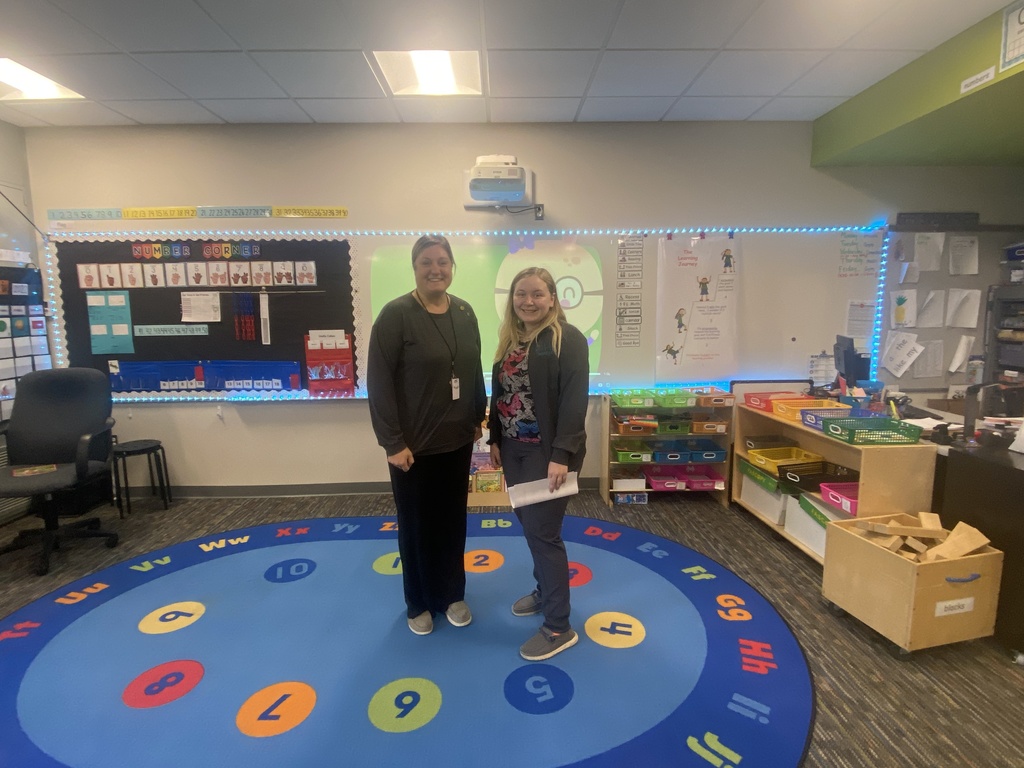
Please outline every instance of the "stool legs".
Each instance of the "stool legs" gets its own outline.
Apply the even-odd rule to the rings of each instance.
[[[124,502],[127,514],[130,515],[132,510],[131,509],[130,484],[127,465],[127,456],[122,456],[119,460],[121,463],[121,470],[120,474],[123,479]]]
[[[164,509],[168,509],[172,499],[166,453],[162,445],[148,450],[146,456],[152,495],[159,495],[163,503]],[[131,507],[130,484],[127,463],[127,458],[132,455],[142,455],[141,453],[117,455],[114,460],[114,480],[117,491],[117,501],[122,518],[126,512],[131,515]]]

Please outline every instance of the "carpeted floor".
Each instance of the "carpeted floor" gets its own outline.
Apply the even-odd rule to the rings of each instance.
[[[811,744],[804,765],[810,768],[926,768],[1012,768],[1024,764],[1024,695],[1024,668],[1011,664],[1009,652],[989,638],[915,653],[901,661],[890,654],[890,643],[850,617],[838,618],[827,610],[819,595],[821,568],[739,509],[725,509],[697,494],[680,497],[660,496],[652,505],[607,508],[596,492],[585,492],[571,501],[570,514],[616,522],[678,542],[720,562],[760,591],[789,623],[805,652],[815,681],[817,712]],[[121,533],[121,545],[109,550],[99,541],[74,541],[55,554],[49,575],[34,576],[35,552],[30,549],[0,557],[0,617],[76,579],[123,560],[199,536],[268,523],[307,518],[392,515],[394,510],[389,494],[318,497],[202,499],[176,500],[169,511],[149,499],[138,499],[133,516],[121,521],[113,508],[100,508],[105,528]],[[37,521],[28,519],[0,528],[0,543],[9,540],[20,527],[33,527]]]

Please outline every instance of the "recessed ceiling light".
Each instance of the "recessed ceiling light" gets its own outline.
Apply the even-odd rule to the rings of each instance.
[[[0,58],[0,101],[29,100],[81,99],[83,96],[27,68],[8,58]]]
[[[397,96],[418,95],[480,95],[482,91],[478,53],[474,51],[453,51],[419,50],[415,51],[374,51],[374,55],[393,94]]]

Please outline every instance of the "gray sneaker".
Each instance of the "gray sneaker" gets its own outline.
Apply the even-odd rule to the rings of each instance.
[[[514,616],[523,617],[537,614],[541,612],[542,608],[539,592],[536,590],[531,593],[517,600],[512,606],[511,610]]]
[[[463,627],[471,623],[472,619],[472,614],[468,604],[464,601],[458,601],[448,606],[446,614],[448,620],[454,627]]]
[[[426,635],[431,633],[433,629],[433,619],[429,611],[425,611],[413,618],[408,618],[408,625],[411,631],[418,635]]]
[[[557,635],[553,634],[546,627],[542,627],[536,634],[520,647],[520,656],[528,661],[540,661],[548,659],[576,644],[578,640],[578,634],[571,629]]]

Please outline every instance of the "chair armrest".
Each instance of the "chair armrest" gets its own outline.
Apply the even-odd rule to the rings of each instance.
[[[106,421],[103,429],[93,434],[82,435],[79,439],[76,451],[76,474],[78,482],[82,482],[88,477],[88,464],[92,450],[93,443],[95,439],[111,433],[116,420],[109,416]],[[109,460],[110,451],[104,460]]]

